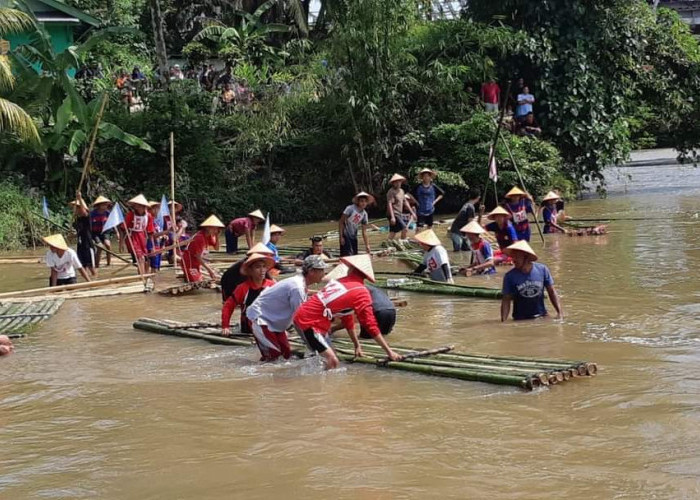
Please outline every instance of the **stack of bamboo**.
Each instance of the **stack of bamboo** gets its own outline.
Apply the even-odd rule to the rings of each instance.
[[[381,288],[388,289],[394,289],[412,292],[482,298],[493,299],[498,299],[502,298],[502,294],[501,290],[494,288],[462,285],[439,282],[420,277],[402,275],[408,280],[403,282],[399,279],[378,278],[375,285]]]
[[[158,291],[159,294],[167,296],[175,296],[184,294],[201,289],[217,289],[217,281],[209,279],[207,280],[203,280],[196,282],[190,282],[168,287]]]
[[[141,276],[137,275],[120,277],[73,284],[22,290],[0,293],[0,300],[22,297],[44,298],[55,297],[60,297],[66,299],[86,298],[148,292],[152,290],[153,284],[151,280],[152,274],[149,274]],[[134,286],[133,282],[140,282]]]
[[[598,366],[589,362],[503,356],[492,356],[452,352],[451,346],[427,350],[421,350],[407,347],[391,346],[394,351],[406,357],[400,362],[387,361],[383,350],[373,342],[362,342],[364,357],[355,358],[353,345],[348,339],[333,339],[333,345],[339,359],[347,362],[369,364],[383,368],[458,379],[519,387],[528,390],[539,387],[557,384],[575,378],[596,375]],[[189,324],[172,321],[141,318],[134,323],[133,328],[160,334],[203,340],[216,344],[246,347],[254,344],[253,335],[237,334],[227,338],[220,336],[220,329],[217,325],[205,323]],[[297,336],[289,339],[297,355],[302,356],[306,346]]]
[[[33,326],[48,319],[56,313],[65,300],[62,298],[45,299],[33,300],[23,299],[15,301],[4,301],[0,302],[0,333],[5,334],[15,334],[22,333]]]

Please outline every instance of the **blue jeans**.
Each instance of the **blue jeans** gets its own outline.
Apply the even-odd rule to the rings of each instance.
[[[470,250],[468,243],[461,235],[462,234],[454,233],[450,232],[449,234],[453,245],[453,252],[466,251]]]

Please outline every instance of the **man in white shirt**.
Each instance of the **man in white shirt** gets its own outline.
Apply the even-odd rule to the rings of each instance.
[[[76,284],[76,268],[87,282],[91,281],[89,276],[81,264],[75,251],[69,248],[65,240],[61,234],[54,234],[41,239],[50,247],[45,258],[47,267],[51,268],[50,281],[50,286],[58,286],[72,284]]]
[[[310,255],[304,259],[302,266],[302,274],[281,281],[275,285],[264,289],[258,297],[246,310],[246,314],[251,322],[254,337],[262,355],[262,361],[273,361],[281,356],[287,359],[291,356],[291,350],[287,336],[286,331],[291,325],[293,316],[296,311],[307,298],[307,290],[309,286],[320,282],[329,266],[321,255]]]

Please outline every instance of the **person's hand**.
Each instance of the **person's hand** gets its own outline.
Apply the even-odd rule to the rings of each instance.
[[[230,328],[222,328],[222,336],[227,337],[229,337],[231,333],[231,332]]]
[[[452,278],[448,280],[447,283],[450,284],[454,284],[454,278],[453,280]]]
[[[403,358],[403,356],[394,352],[394,351],[390,349],[388,353],[388,358],[392,361],[401,361]]]
[[[343,235],[340,235],[340,237],[339,241],[341,246],[345,245],[345,239]]]
[[[368,246],[367,244],[366,249],[367,254],[371,254],[371,249],[369,245]]]
[[[361,346],[357,346],[354,351],[355,354],[354,354],[356,358],[363,357],[364,355],[363,351]]]
[[[473,269],[469,268],[468,267],[465,271],[465,276],[469,277],[472,276],[473,272],[474,272]]]
[[[219,277],[218,273],[216,271],[212,270],[209,273],[212,280],[217,280]]]
[[[393,216],[390,220],[391,225],[394,226],[396,225],[396,218],[394,217]]]

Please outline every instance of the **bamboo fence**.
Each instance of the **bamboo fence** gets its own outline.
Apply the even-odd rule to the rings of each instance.
[[[48,299],[34,300],[30,301],[26,300],[21,300],[17,301],[13,300],[0,301],[0,333],[5,334],[20,334],[24,333],[32,327],[52,317],[58,310],[64,302],[64,298],[50,298]]]

